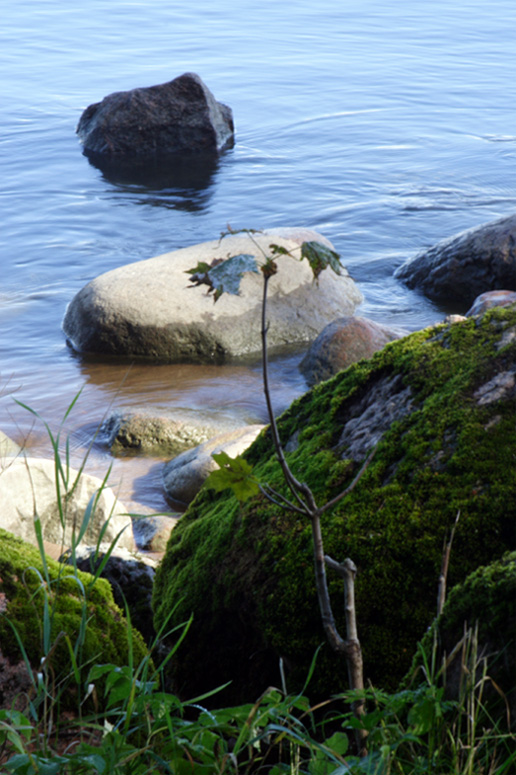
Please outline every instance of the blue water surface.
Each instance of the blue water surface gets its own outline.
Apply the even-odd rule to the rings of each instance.
[[[366,297],[361,313],[384,323],[416,329],[441,319],[445,311],[395,281],[394,269],[419,250],[467,228],[513,212],[515,205],[516,112],[514,106],[516,5],[510,0],[431,0],[354,0],[284,3],[271,0],[180,3],[175,0],[79,0],[71,5],[54,0],[3,0],[0,28],[0,103],[3,111],[0,138],[0,332],[1,376],[0,427],[21,441],[32,427],[32,419],[13,402],[13,396],[37,409],[51,423],[56,424],[78,389],[84,389],[72,425],[81,452],[89,434],[80,430],[99,420],[107,406],[175,405],[199,411],[241,412],[244,420],[264,418],[258,368],[209,371],[140,366],[121,386],[121,365],[83,360],[68,349],[60,327],[66,305],[86,282],[103,272],[123,264],[217,237],[229,222],[234,228],[302,225],[315,228],[332,240]],[[164,82],[188,71],[197,72],[219,100],[233,107],[237,142],[203,182],[109,180],[84,157],[74,131],[82,110],[111,92]],[[277,366],[274,379],[279,409],[306,387],[290,359]],[[37,453],[46,447],[36,428],[31,439]]]

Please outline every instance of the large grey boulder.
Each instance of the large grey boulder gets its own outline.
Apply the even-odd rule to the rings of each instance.
[[[219,467],[211,455],[225,451],[232,459],[242,454],[252,443],[265,426],[256,424],[243,427],[238,430],[222,434],[193,449],[187,451],[168,462],[163,469],[163,483],[167,497],[175,504],[184,506],[190,503],[198,493],[209,474]]]
[[[102,480],[82,472],[74,488],[79,472],[69,468],[69,484],[67,489],[60,480],[61,501],[65,527],[64,535],[60,515],[56,486],[54,461],[21,456],[0,467],[0,527],[32,544],[37,545],[34,523],[35,515],[39,515],[44,541],[66,546],[70,545],[73,528],[78,533],[90,501],[98,492],[98,498],[82,543],[96,545],[101,538],[101,532],[107,521],[107,526],[102,536],[102,544],[110,544],[123,531],[117,542],[118,548],[135,549],[131,519],[110,488],[102,487]]]
[[[418,288],[433,300],[444,302],[449,301],[471,305],[477,296],[488,291],[501,289],[516,291],[516,214],[458,234],[451,238],[438,243],[427,251],[421,253],[409,260],[396,271],[395,276],[411,288]]]
[[[239,295],[224,294],[216,303],[203,286],[192,287],[187,271],[201,262],[209,264],[214,260],[241,254],[253,255],[264,260],[259,248],[268,251],[271,241],[300,255],[300,244],[310,234],[311,240],[325,241],[316,233],[303,230],[299,239],[290,230],[288,239],[275,234],[236,235],[186,248],[118,268],[99,276],[82,288],[69,305],[63,323],[63,330],[77,351],[150,358],[168,362],[223,362],[261,349],[261,304],[263,283],[261,273],[247,272],[243,277]],[[345,269],[338,276],[330,269],[324,269],[315,285],[309,263],[288,255],[277,257],[278,273],[270,280],[267,311],[269,327],[268,339],[270,347],[312,341],[330,321],[344,314],[351,314],[362,299],[362,295]]]
[[[86,152],[112,159],[122,159],[186,153],[217,153],[232,142],[234,130],[232,114],[230,107],[218,102],[199,76],[193,73],[187,73],[167,83],[108,95],[101,102],[89,106],[83,113],[78,124],[77,131]]]
[[[400,333],[365,318],[350,316],[337,319],[326,326],[309,348],[299,367],[310,387],[333,376],[339,371],[364,358],[369,358],[388,343],[400,337]]]

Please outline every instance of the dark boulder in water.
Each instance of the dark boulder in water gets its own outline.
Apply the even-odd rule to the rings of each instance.
[[[396,277],[404,282],[409,288],[417,288],[434,301],[462,303],[467,309],[479,295],[489,291],[500,290],[516,291],[516,215],[511,215],[459,234],[449,239],[444,240],[409,260],[396,271]]]
[[[186,73],[167,83],[108,95],[101,102],[89,106],[83,113],[78,124],[77,131],[87,155],[117,160],[152,158],[177,154],[216,154],[232,143],[234,131],[232,112],[229,107],[218,102],[199,76],[192,73]]]

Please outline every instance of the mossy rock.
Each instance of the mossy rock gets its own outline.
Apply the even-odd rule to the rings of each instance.
[[[326,552],[339,561],[351,556],[358,568],[356,584],[359,635],[363,646],[366,679],[392,690],[409,667],[415,647],[434,618],[443,544],[460,512],[449,569],[449,587],[461,582],[476,568],[516,547],[516,308],[490,310],[483,317],[423,330],[387,346],[368,361],[361,361],[298,399],[279,420],[280,433],[294,474],[311,486],[320,504],[335,496],[352,481],[372,446],[378,443],[373,460],[353,491],[321,519]],[[279,683],[278,661],[283,658],[289,690],[301,688],[316,649],[324,640],[315,590],[310,525],[299,515],[285,512],[259,495],[241,507],[228,491],[218,494],[204,488],[174,529],[154,585],[155,624],[159,627],[174,608],[170,625],[183,621],[193,612],[194,624],[172,665],[174,687],[185,694],[199,692],[229,679],[234,682],[225,697],[232,701],[253,699],[270,683]],[[346,666],[324,645],[309,689],[311,696],[327,695],[347,688]],[[287,495],[268,431],[261,434],[245,455],[261,480]],[[329,588],[340,633],[345,634],[341,581],[329,571]]]
[[[441,615],[424,636],[408,676],[404,680],[402,687],[419,682],[422,678],[421,671],[423,653],[427,664],[435,664],[438,670],[447,659],[446,682],[447,695],[453,699],[459,699],[464,690],[472,684],[477,686],[477,695],[482,694],[482,702],[491,719],[489,726],[495,720],[499,730],[503,732],[509,718],[513,733],[516,725],[516,552],[508,552],[503,557],[488,565],[480,567],[450,591]],[[482,692],[478,690],[485,668],[488,678],[483,685]]]
[[[72,670],[66,635],[74,648],[81,626],[83,603],[85,599],[87,622],[83,645],[77,654],[83,682],[92,663],[129,664],[129,624],[122,612],[115,604],[110,584],[105,579],[97,579],[92,587],[93,576],[80,571],[75,572],[71,567],[46,558],[50,587],[46,584],[42,560],[38,549],[0,528],[0,646],[3,657],[17,663],[22,656],[17,638],[9,622],[15,627],[31,665],[38,667],[44,653],[44,588],[47,592],[51,617],[48,644],[55,644],[47,661],[57,682]],[[142,635],[132,629],[132,646],[134,663],[138,664],[148,653]],[[80,585],[88,592],[83,596]]]

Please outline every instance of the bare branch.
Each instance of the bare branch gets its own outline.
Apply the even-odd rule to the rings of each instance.
[[[270,501],[284,510],[291,511],[301,514],[304,516],[310,516],[309,512],[297,506],[268,485],[263,486],[258,484],[261,493]]]
[[[368,456],[358,473],[348,487],[338,495],[319,509],[319,513],[322,514],[334,506],[346,496],[352,492],[369,466],[376,452],[376,445]]]
[[[268,373],[267,334],[266,306],[269,277],[264,274],[264,282],[262,308],[262,326],[261,330],[262,342],[262,361],[264,393],[269,417],[272,437],[277,457],[281,467],[286,482],[303,512],[307,514],[313,513],[317,508],[313,495],[307,485],[298,481],[292,473],[287,463],[281,443],[270,396]],[[307,503],[302,499],[301,494],[306,498]]]

